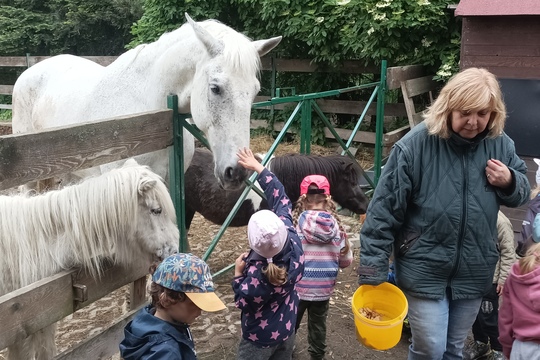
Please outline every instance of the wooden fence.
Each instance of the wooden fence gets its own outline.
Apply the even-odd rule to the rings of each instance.
[[[423,110],[414,105],[414,98],[434,89],[435,83],[427,76],[423,67],[418,65],[391,67],[387,69],[387,90],[402,89],[404,96],[404,102],[398,103],[385,103],[385,117],[408,117],[410,124],[414,124],[412,117],[418,118],[417,112]],[[307,59],[283,59],[268,57],[262,57],[262,71],[283,72],[305,73],[322,72],[330,72],[325,68],[320,68]],[[323,112],[329,114],[335,114],[360,115],[368,101],[340,100],[323,99],[316,102]],[[28,56],[26,57],[0,57],[0,67],[12,67],[27,68],[49,57],[42,56]],[[380,74],[380,68],[376,66],[365,66],[363,61],[344,61],[339,71],[345,74]],[[383,138],[383,143],[384,152],[387,153],[393,144],[398,140],[410,129],[410,125],[386,133]],[[353,141],[375,145],[375,133],[367,131],[359,131]],[[109,65],[117,57],[101,56],[90,56],[84,57],[103,65]],[[0,85],[0,94],[11,95],[13,90],[13,84]],[[273,107],[260,108],[261,109],[281,111],[292,104],[280,104]],[[414,83],[412,93],[409,85],[409,93],[404,93],[408,90],[405,86],[407,80],[415,79],[419,81]],[[366,116],[376,115],[376,106],[374,102],[367,111]],[[352,131],[345,129],[336,129],[338,133],[344,137],[348,137]],[[265,122],[256,120],[252,122],[252,127],[267,127]],[[256,97],[255,102],[265,101],[271,99],[269,95]],[[11,108],[10,104],[0,104],[0,108]],[[326,131],[324,135],[328,138],[334,138],[330,132]],[[274,128],[278,130],[284,125],[277,123]]]
[[[173,144],[172,109],[138,114],[126,117],[104,120],[80,125],[57,128],[33,134],[9,135],[0,137],[0,189],[5,189],[34,180],[43,179],[75,170],[83,169],[165,148]],[[130,311],[102,333],[59,355],[55,359],[97,359],[110,356],[118,352],[118,345],[123,336],[123,326],[146,300],[145,282],[150,263],[136,261],[131,268],[109,267],[100,279],[96,280],[77,270],[62,272],[0,297],[0,350],[88,305],[109,293],[131,282]]]
[[[173,143],[172,110],[164,110],[105,120],[85,124],[52,129],[32,134],[0,136],[0,191],[34,180],[45,179],[68,172],[92,167],[106,163],[165,148]],[[117,353],[117,347],[122,335],[123,326],[145,300],[145,276],[149,264],[139,264],[130,269],[111,267],[100,280],[94,280],[76,271],[63,272],[0,297],[0,350],[57,321],[122,286],[131,283],[131,312],[115,321],[106,331],[59,355],[56,359],[95,359],[107,357]],[[264,58],[263,69],[277,71],[311,72],[319,70],[307,60],[293,60]],[[425,75],[421,66],[406,66],[387,69],[387,88],[391,90],[401,88],[404,81]],[[355,101],[323,100],[318,104],[324,112],[357,115],[363,111],[366,101]],[[25,67],[41,61],[46,57],[0,57],[0,66]],[[379,70],[374,67],[366,67],[357,62],[346,62],[341,70],[344,73],[375,73]],[[385,104],[385,116],[408,116],[405,104]],[[409,125],[384,135],[384,146],[388,148],[410,129]],[[375,144],[375,134],[370,132],[359,132],[354,141]],[[88,57],[104,66],[113,61],[113,57]],[[0,85],[0,94],[12,94],[13,85]],[[343,138],[350,134],[350,130],[336,129]],[[374,105],[368,110],[367,115],[375,115],[376,110]],[[258,100],[265,100],[269,97],[259,97]],[[262,125],[254,122],[253,127]]]

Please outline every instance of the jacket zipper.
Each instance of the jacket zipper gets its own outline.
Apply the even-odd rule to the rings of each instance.
[[[456,255],[453,266],[452,270],[449,277],[448,286],[451,287],[452,285],[452,281],[459,267],[461,256],[460,256],[463,240],[465,228],[465,223],[467,211],[467,193],[468,175],[467,166],[468,158],[467,156],[469,152],[465,151],[462,156],[462,163],[463,177],[464,179],[462,189],[462,203],[463,201],[462,209],[459,234],[457,246],[456,251]]]

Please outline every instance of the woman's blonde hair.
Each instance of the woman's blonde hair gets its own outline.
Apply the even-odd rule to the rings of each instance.
[[[451,133],[451,116],[453,111],[476,111],[487,110],[492,111],[488,125],[489,132],[487,137],[494,138],[501,135],[503,131],[506,118],[506,110],[500,86],[498,81],[494,75],[485,69],[479,68],[469,68],[458,73],[448,81],[433,104],[429,107],[424,115],[424,121],[428,130],[429,134],[438,136],[442,138],[449,138]]]
[[[540,243],[536,243],[531,245],[527,251],[524,257],[522,257],[519,261],[520,270],[521,274],[526,274],[532,271],[540,265]]]

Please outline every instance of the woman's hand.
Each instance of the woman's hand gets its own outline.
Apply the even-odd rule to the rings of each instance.
[[[243,252],[235,261],[235,277],[242,276],[245,268],[246,264],[245,260],[249,253],[247,252]]]
[[[504,189],[509,187],[512,182],[512,176],[507,166],[500,161],[495,159],[491,159],[487,161],[487,165],[485,169],[487,180],[491,185]]]
[[[243,148],[243,149],[238,150],[237,155],[239,159],[238,163],[245,168],[249,170],[253,170],[257,172],[257,173],[261,173],[264,169],[264,167],[254,156],[252,152],[249,148]]]

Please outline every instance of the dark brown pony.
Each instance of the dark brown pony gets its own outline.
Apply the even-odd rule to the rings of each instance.
[[[330,156],[288,154],[273,158],[267,166],[280,180],[283,184],[287,194],[294,204],[298,199],[300,191],[300,184],[305,176],[313,174],[324,175],[329,181],[332,198],[342,207],[348,209],[357,214],[365,214],[369,200],[363,192],[359,184],[360,176],[358,165],[348,157],[336,155]],[[209,221],[220,225],[224,222],[242,193],[243,189],[235,191],[225,191],[219,185],[214,175],[212,154],[208,149],[197,148],[192,161],[185,174],[186,204],[186,225],[188,229],[195,213],[198,212]],[[250,216],[258,210],[268,208],[265,200],[260,198],[255,192],[250,191],[230,225],[234,227],[247,225]]]

